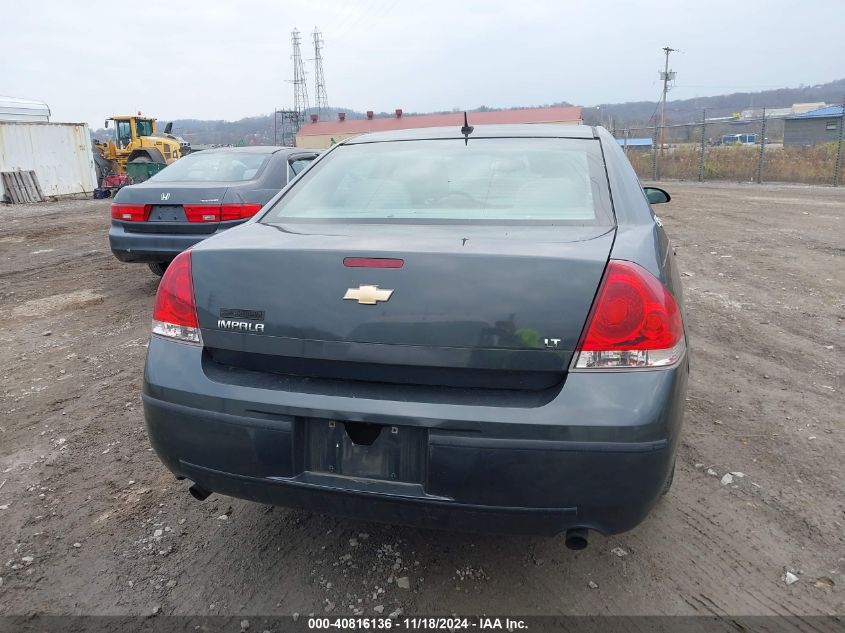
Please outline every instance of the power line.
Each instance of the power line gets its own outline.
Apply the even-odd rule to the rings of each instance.
[[[328,110],[328,101],[321,52],[324,45],[324,41],[321,34],[316,27],[313,32],[314,58],[315,99],[315,104],[317,111],[318,121],[322,116],[323,112]]]
[[[350,35],[360,35],[359,25],[366,23],[368,32],[374,32],[384,19],[396,6],[399,0],[383,0],[385,4],[379,4],[380,0],[371,0],[366,7],[362,1],[360,6],[352,11],[351,16],[340,22],[341,26],[332,30],[332,24],[325,30],[331,33],[332,41],[347,42]]]
[[[356,32],[357,28],[368,16],[371,11],[377,4],[378,0],[369,0],[369,2],[365,7],[363,1],[352,14],[345,19],[340,28],[332,32],[333,41],[339,41],[344,39],[348,32]]]
[[[646,123],[650,124],[655,118],[660,107],[661,101],[660,95],[659,95],[655,103],[655,108],[651,116],[648,118]]]

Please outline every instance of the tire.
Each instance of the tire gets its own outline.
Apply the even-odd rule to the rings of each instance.
[[[675,472],[675,463],[673,462],[672,468],[668,478],[661,492],[661,496],[665,496],[670,490],[673,483]]]
[[[153,162],[151,158],[149,156],[145,155],[141,155],[134,158],[129,162],[136,163],[151,163]]]
[[[156,262],[154,263],[149,263],[148,265],[150,270],[155,274],[160,277],[164,274],[170,262]]]

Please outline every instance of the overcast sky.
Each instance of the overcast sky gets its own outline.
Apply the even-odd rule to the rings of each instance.
[[[582,105],[658,98],[663,45],[679,49],[670,62],[678,77],[671,99],[828,82],[845,76],[845,38],[842,34],[845,12],[844,0],[692,1],[680,0],[520,1],[462,0],[244,0],[228,2],[213,0],[147,0],[139,3],[30,0],[14,3],[7,0],[0,21],[0,94],[47,101],[55,121],[86,121],[99,127],[106,116],[140,111],[160,118],[237,119],[292,106],[290,31],[295,27],[303,32],[304,58],[313,58],[310,34],[316,25],[325,39],[324,66],[330,104],[361,110],[391,111],[397,107],[415,111],[492,106],[539,105],[563,100]],[[313,71],[308,61],[309,92],[313,101]]]

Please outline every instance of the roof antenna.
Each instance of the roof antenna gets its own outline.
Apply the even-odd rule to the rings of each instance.
[[[464,111],[464,123],[460,131],[465,137],[465,145],[468,145],[468,139],[469,135],[474,131],[474,127],[468,124],[467,113],[468,112]]]

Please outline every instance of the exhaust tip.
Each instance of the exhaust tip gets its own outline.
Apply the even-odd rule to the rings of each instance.
[[[571,529],[566,531],[565,540],[565,544],[568,549],[575,551],[579,551],[585,549],[588,545],[588,530],[581,528]]]
[[[212,492],[202,487],[197,484],[192,484],[189,489],[189,494],[199,501],[205,500]]]

